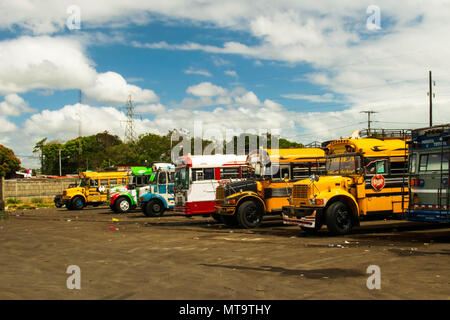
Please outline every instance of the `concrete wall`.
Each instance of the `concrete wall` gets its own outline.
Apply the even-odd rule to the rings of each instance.
[[[65,179],[34,180],[33,179],[20,181],[14,180],[6,180],[4,190],[5,188],[5,200],[9,198],[15,198],[24,202],[30,202],[34,198],[39,198],[45,200],[53,200],[54,195],[62,193],[71,183],[77,182],[77,178],[69,178]]]

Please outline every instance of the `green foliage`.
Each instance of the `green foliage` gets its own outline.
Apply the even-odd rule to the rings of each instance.
[[[14,173],[20,169],[21,165],[21,161],[15,156],[13,151],[10,149],[0,144],[0,176],[7,177],[5,178],[10,178]]]
[[[42,198],[32,198],[31,201],[31,203],[36,204],[42,204],[44,202]]]
[[[20,204],[22,201],[18,199],[14,198],[9,198],[7,199],[6,200],[6,204]]]
[[[89,170],[96,170],[119,165],[142,166],[148,166],[155,162],[171,162],[171,149],[181,142],[182,138],[177,141],[170,141],[171,136],[171,132],[163,136],[150,133],[140,135],[136,142],[132,143],[123,143],[118,136],[112,135],[105,131],[105,132],[90,136],[70,140],[63,144],[55,142],[47,142],[46,138],[40,141],[35,145],[34,152],[41,152],[42,166],[42,172],[45,174],[59,175],[59,150],[61,150],[61,158],[62,174],[73,173]],[[190,142],[191,150],[191,154],[194,154],[194,147],[196,143],[200,145],[202,150],[206,150],[211,153],[211,147],[212,141],[191,138]],[[302,144],[291,142],[285,139],[279,139],[279,148],[296,148],[303,147]],[[246,153],[249,153],[250,138],[246,137],[244,145]],[[226,143],[225,140],[222,145],[223,149],[221,152],[225,153],[227,146],[231,148],[231,142]],[[234,137],[234,154],[238,147],[238,137]],[[267,147],[271,147],[271,136],[268,135]],[[213,149],[212,154],[218,152],[218,149]],[[256,140],[256,135],[249,135]],[[80,156],[80,145],[82,151]]]

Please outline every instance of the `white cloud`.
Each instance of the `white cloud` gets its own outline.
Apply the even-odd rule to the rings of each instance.
[[[192,86],[188,87],[186,91],[189,94],[199,97],[211,97],[225,95],[227,91],[227,90],[219,86],[213,85],[212,83],[208,82],[202,82],[202,83]]]
[[[23,113],[28,113],[36,111],[36,109],[34,109],[30,108],[27,102],[22,98],[16,94],[10,94],[5,96],[4,101],[0,102],[0,114],[3,114],[7,116],[18,116],[22,114]]]
[[[105,72],[107,73],[98,74],[95,81],[94,85],[85,89],[84,92],[87,96],[97,101],[112,103],[120,103],[124,104],[127,100],[130,94],[132,96],[132,100],[139,103],[158,102],[159,100],[158,96],[151,90],[147,89],[142,89],[137,86],[129,84],[126,81],[120,74],[113,72]]]
[[[5,134],[5,133],[9,133],[17,130],[18,128],[16,125],[6,119],[5,117],[1,116],[0,117],[0,133]],[[4,142],[8,141],[7,136],[5,136],[1,138],[5,141]]]
[[[18,93],[38,88],[43,89],[62,89],[83,88],[89,86],[95,79],[96,73],[93,67],[93,63],[85,56],[83,47],[76,41],[60,37],[56,38],[52,38],[47,36],[35,37],[24,36],[13,40],[7,40],[0,42],[0,94]]]
[[[135,111],[138,113],[145,114],[154,114],[161,113],[166,111],[166,107],[163,105],[159,103],[157,104],[149,104],[139,105],[135,107]]]
[[[134,101],[146,103],[159,101],[158,97],[152,90],[144,89],[128,83],[120,74],[113,72],[97,73],[93,66],[95,64],[86,57],[85,50],[78,40],[74,38],[54,37],[45,36],[33,37],[24,36],[13,40],[7,40],[0,42],[0,94],[8,94],[24,92],[34,89],[58,90],[71,89],[82,89],[88,97],[96,101],[112,103],[125,103],[130,93]]]
[[[227,70],[223,72],[226,73],[224,74],[234,77],[238,77],[237,72],[233,70]]]
[[[63,140],[70,139],[78,135],[79,115],[81,111],[82,127],[82,135],[85,136],[95,134],[99,132],[107,131],[123,138],[124,133],[126,116],[122,111],[112,107],[95,107],[83,104],[75,104],[73,105],[67,105],[60,109],[54,110],[44,110],[39,113],[33,115],[24,122],[24,133],[33,136],[45,136]],[[149,119],[135,119],[136,134],[152,131]]]
[[[246,106],[257,106],[262,104],[254,93],[250,91],[251,92],[247,92],[245,95],[238,97],[235,98],[236,103]]]
[[[281,95],[282,97],[290,99],[303,100],[305,100],[313,102],[337,102],[334,95],[330,93],[325,93],[327,94],[319,95],[315,95],[295,94],[285,94]]]
[[[191,67],[183,71],[186,74],[193,74],[200,75],[208,77],[210,77],[212,76],[211,73],[205,70],[195,69]]]

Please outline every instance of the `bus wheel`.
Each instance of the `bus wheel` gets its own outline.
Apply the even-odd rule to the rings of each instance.
[[[161,201],[153,199],[148,202],[145,207],[145,215],[149,217],[157,217],[161,216],[164,212],[164,207]]]
[[[75,196],[71,201],[70,205],[73,210],[80,210],[84,208],[85,204],[84,199],[82,197],[78,196]]]
[[[117,199],[114,205],[115,209],[114,211],[117,213],[125,213],[129,211],[131,207],[131,205],[128,199],[124,197],[120,197],[122,198]]]
[[[222,222],[221,215],[220,215],[216,213],[212,213],[211,216],[215,221],[220,223]]]
[[[330,205],[331,206],[327,209],[326,218],[326,223],[328,228],[331,233],[338,235],[342,235],[350,233],[353,226],[352,223],[352,214],[350,210],[344,203],[338,201]]]
[[[237,214],[237,219],[239,223],[239,225],[243,228],[254,228],[260,226],[260,225],[262,221],[262,215],[256,203],[252,201],[247,201],[240,205]]]
[[[226,226],[230,227],[234,227],[238,225],[239,224],[235,215],[229,216],[225,215],[221,215],[221,222],[225,224]]]

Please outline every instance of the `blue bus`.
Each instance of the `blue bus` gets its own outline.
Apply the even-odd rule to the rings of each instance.
[[[439,223],[450,223],[449,204],[449,169],[450,159],[449,155],[450,151],[449,139],[450,135],[450,124],[440,125],[425,128],[412,130],[412,137],[409,148],[409,205],[406,211],[406,219],[414,221],[419,221]]]
[[[155,177],[148,192],[140,196],[139,200],[142,211],[147,217],[160,217],[167,209],[173,209],[175,204],[174,193],[174,178],[175,168],[173,164],[158,163],[153,165],[156,169]]]

